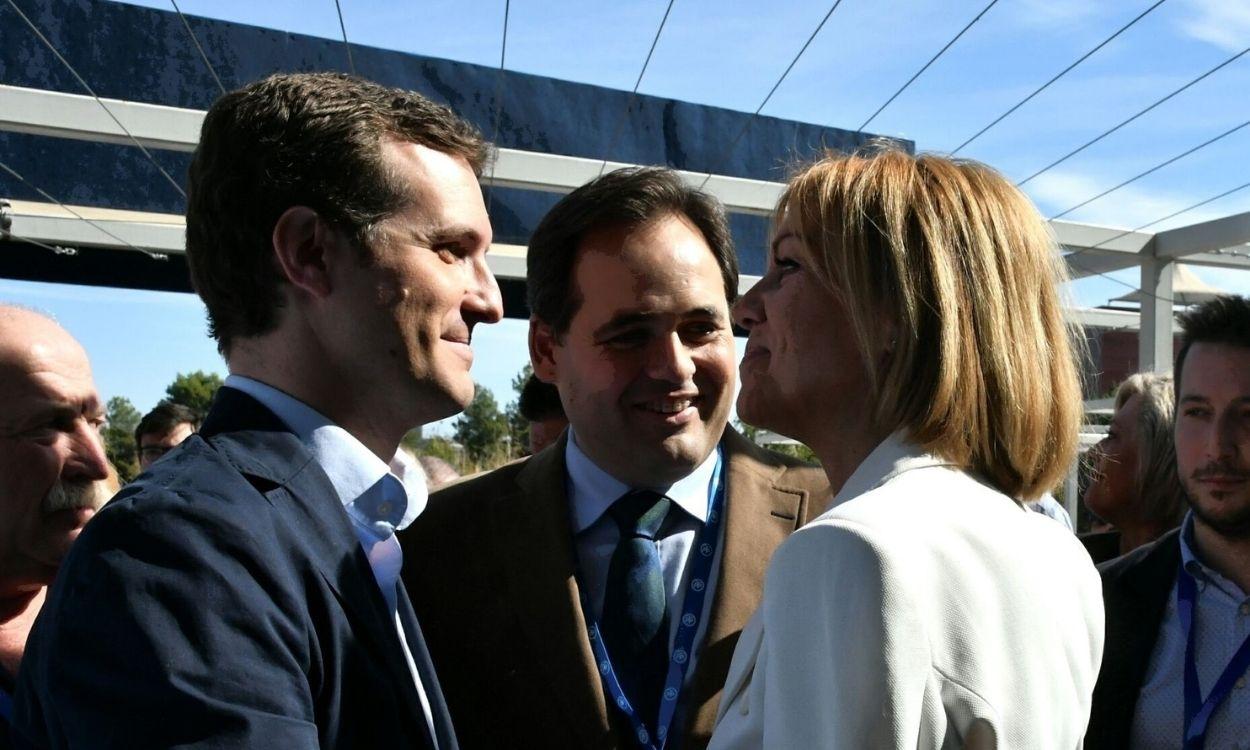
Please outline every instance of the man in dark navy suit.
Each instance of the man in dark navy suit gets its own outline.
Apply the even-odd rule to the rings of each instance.
[[[474,324],[501,318],[501,295],[484,259],[492,234],[477,179],[488,150],[476,131],[452,112],[415,94],[329,73],[272,76],[221,98],[208,112],[190,174],[186,248],[194,282],[231,373],[198,433],[158,461],[89,524],[64,564],[29,643],[15,700],[15,740],[19,746],[62,748],[456,748],[456,738],[410,602],[397,582],[403,554],[395,535],[425,507],[422,473],[396,452],[406,430],[460,411],[472,398],[470,335]]]

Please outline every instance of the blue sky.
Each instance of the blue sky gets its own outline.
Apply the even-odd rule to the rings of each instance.
[[[1250,45],[1250,0],[1167,0],[1126,32],[959,153],[988,162],[1018,181]],[[1155,0],[1000,0],[866,129],[913,139],[921,150],[949,151],[1151,5]],[[855,129],[987,4],[989,0],[844,0],[763,112],[768,115]],[[831,0],[792,0],[767,7],[741,0],[676,0],[640,91],[752,112],[831,5]],[[176,371],[225,369],[204,331],[202,307],[189,295],[78,288],[0,280],[0,299],[35,306],[55,314],[88,348],[102,394],[128,396],[141,410],[153,406]],[[1026,184],[1025,189],[1048,217],[1250,119],[1250,59],[1247,55],[1081,154]],[[548,0],[511,6],[506,64],[509,69],[623,89],[632,88],[668,0],[605,2]],[[490,65],[499,65],[504,0],[340,0],[351,42]],[[1124,228],[1136,227],[1248,181],[1249,127],[1080,210],[1066,218]],[[331,38],[340,36],[334,0],[179,0],[183,12]],[[512,321],[478,330],[475,378],[507,401],[511,376],[526,362],[523,323]],[[1134,271],[1076,282],[1070,292],[1078,304],[1096,306],[1137,286]],[[1152,228],[1165,229],[1250,210],[1249,188]],[[1250,293],[1250,273],[1196,268],[1200,278],[1230,291]],[[170,10],[168,0],[135,3]]]

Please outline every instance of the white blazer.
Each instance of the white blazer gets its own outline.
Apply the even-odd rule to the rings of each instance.
[[[1100,579],[1084,548],[1066,528],[894,436],[880,444],[851,476],[826,513],[790,537],[775,554],[767,574],[763,602],[741,635],[730,667],[710,750],[813,750],[827,748],[1080,748],[1103,649],[1104,626]]]

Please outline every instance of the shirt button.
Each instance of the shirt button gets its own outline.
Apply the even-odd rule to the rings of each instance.
[[[1235,683],[1235,687],[1238,689],[1243,689],[1246,684],[1246,678],[1243,676],[1238,679]]]
[[[1239,613],[1244,616],[1250,615],[1250,603],[1243,603],[1239,608]]]
[[[392,505],[389,501],[385,501],[380,504],[377,509],[380,515],[385,516],[389,515],[392,510]]]

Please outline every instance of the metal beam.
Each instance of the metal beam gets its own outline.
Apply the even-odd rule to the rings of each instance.
[[[185,219],[179,215],[105,209],[82,206],[68,206],[71,211],[54,204],[15,200],[11,200],[7,214],[11,219],[11,234],[51,245],[78,247],[106,247],[118,249],[130,249],[126,243],[135,247],[159,253],[184,253]]]
[[[1141,256],[1135,254],[1121,253],[1104,253],[1097,250],[1093,251],[1065,254],[1064,261],[1067,266],[1069,277],[1074,280],[1136,267],[1141,263]]]
[[[185,218],[180,215],[106,209],[82,206],[61,207],[53,204],[13,200],[5,213],[11,220],[10,232],[16,237],[55,246],[79,248],[99,247],[123,250],[131,249],[125,242],[139,249],[168,254],[185,254]],[[526,279],[526,247],[516,245],[494,244],[487,256],[488,265],[497,278],[522,280]]]
[[[1092,253],[1106,254],[1137,255],[1147,251],[1154,235],[1149,233],[1127,231],[1113,228],[1063,221],[1050,221],[1050,226],[1058,243],[1067,250],[1074,252],[1081,252],[1083,257]]]
[[[1049,222],[1059,244],[1068,251],[1069,275],[1074,279],[1135,267],[1148,256],[1181,257],[1195,265],[1250,269],[1250,257],[1215,252],[1250,241],[1250,212],[1156,234],[1062,221]],[[53,91],[0,85],[0,130],[128,145],[129,138],[92,97]],[[604,163],[595,159],[500,148],[489,181],[498,186],[562,193],[570,191],[598,175]],[[103,103],[144,147],[188,152],[195,148],[205,112],[197,110],[103,98]],[[782,183],[713,175],[704,186],[732,212],[766,216],[770,215],[784,187]],[[181,241],[174,240],[166,223],[138,219],[119,220],[119,236],[138,246],[162,252],[181,252]],[[70,245],[113,246],[121,244],[88,225],[84,227],[48,226],[29,231],[32,239],[57,236]],[[506,278],[524,278],[523,268],[518,275],[517,260],[500,254],[496,262]],[[23,224],[62,223],[76,220],[64,216],[26,217]],[[679,172],[689,183],[702,184],[704,173]],[[610,161],[606,170],[634,165]],[[108,229],[110,219],[103,219],[100,223]]]
[[[1250,246],[1243,246],[1236,248],[1224,248],[1224,252],[1201,253],[1193,255],[1186,255],[1183,259],[1184,264],[1190,266],[1206,266],[1250,270]],[[1231,253],[1236,251],[1236,255]]]
[[[92,96],[0,85],[0,129],[38,135],[128,145],[132,142]],[[499,149],[493,172],[488,179],[498,186],[563,193],[567,193],[597,176],[603,166],[603,160],[510,149]],[[189,152],[196,147],[205,111],[163,106],[112,99],[102,99],[103,104],[124,124],[137,141],[150,148]],[[713,174],[704,188],[723,202],[731,212],[770,216],[785,185],[779,183]],[[696,184],[702,183],[706,173],[679,172],[687,181]],[[609,161],[607,170],[635,165]]]
[[[1155,254],[1161,257],[1180,258],[1199,253],[1205,253],[1250,243],[1250,211],[1217,219],[1161,232],[1155,236]]]
[[[1064,312],[1068,321],[1077,323],[1086,328],[1097,328],[1113,330],[1140,330],[1140,314],[1135,311],[1127,311],[1096,308],[1069,308]]]
[[[0,130],[98,142],[131,145],[131,141],[99,103],[89,96],[11,86],[0,84]],[[191,152],[197,143],[204,112],[195,110],[111,99],[102,99],[103,104],[130,132],[138,142],[148,148]]]
[[[1140,304],[1141,314],[1141,329],[1138,337],[1139,349],[1138,371],[1166,373],[1172,370],[1173,332],[1173,282],[1175,263],[1174,259],[1149,256],[1142,259],[1140,288],[1145,293]]]

